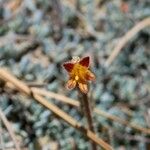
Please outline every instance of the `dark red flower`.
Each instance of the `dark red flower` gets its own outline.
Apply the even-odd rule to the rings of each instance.
[[[88,81],[92,81],[95,80],[95,75],[89,70],[90,58],[88,55],[87,57],[85,57],[81,59],[79,57],[75,57],[69,62],[64,63],[63,65],[66,70],[69,74],[69,79],[66,85],[66,86],[68,89],[72,89],[76,87],[77,85],[81,91],[86,94],[88,91],[88,87],[87,85]]]

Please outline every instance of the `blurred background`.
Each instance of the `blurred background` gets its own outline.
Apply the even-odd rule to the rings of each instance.
[[[74,56],[82,57],[87,56],[91,56],[91,70],[96,74],[96,82],[90,85],[91,92],[90,93],[93,105],[97,108],[115,117],[116,116],[127,123],[120,124],[115,118],[94,114],[94,119],[97,129],[97,135],[113,146],[115,150],[150,150],[150,132],[143,132],[143,128],[148,130],[150,127],[150,27],[145,27],[140,31],[124,45],[117,57],[116,56],[108,66],[105,64],[122,37],[133,27],[146,18],[150,17],[150,0],[52,0],[0,0],[0,67],[6,67],[14,76],[23,81],[30,86],[37,86],[59,94],[67,96],[74,99],[78,99],[77,90],[69,91],[65,88],[65,84],[68,78],[66,72],[62,67],[63,63],[69,60]],[[31,98],[24,96],[20,93],[12,90],[3,89],[1,85],[0,90],[0,108],[10,122],[20,144],[22,150],[90,150],[90,145],[87,138],[63,121],[55,116],[52,112],[48,110]],[[55,104],[82,124],[84,121],[82,114],[75,108],[60,102],[49,97],[48,100]],[[0,117],[1,144],[5,145],[5,150],[14,150],[14,144]]]

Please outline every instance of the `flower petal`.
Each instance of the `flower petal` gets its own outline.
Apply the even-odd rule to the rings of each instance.
[[[74,64],[70,62],[66,62],[68,63],[64,63],[63,66],[68,72],[71,72],[74,66]]]
[[[89,80],[94,81],[96,78],[94,74],[90,71],[88,71],[86,75],[86,79]]]
[[[85,67],[89,67],[90,57],[88,56],[83,58],[79,61],[79,65],[80,64]]]
[[[83,93],[87,94],[88,90],[87,84],[79,83],[79,88]]]
[[[68,81],[66,85],[66,88],[71,90],[71,89],[75,88],[76,84],[76,81],[71,79],[69,80]]]

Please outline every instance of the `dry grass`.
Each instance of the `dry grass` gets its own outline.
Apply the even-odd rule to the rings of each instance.
[[[43,97],[37,93],[31,88],[29,87],[23,82],[19,80],[12,75],[5,69],[1,68],[3,69],[0,69],[0,79],[6,82],[9,82],[14,85],[16,89],[22,93],[26,94],[26,95],[31,97],[48,109],[54,113],[56,115],[65,121],[73,127],[81,132],[89,139],[98,145],[106,150],[111,150],[113,149],[110,145],[100,138],[94,133],[90,130],[85,127],[78,122],[72,117],[55,105],[49,102]]]

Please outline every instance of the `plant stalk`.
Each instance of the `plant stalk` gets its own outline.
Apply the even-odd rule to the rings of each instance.
[[[94,124],[93,120],[91,107],[88,96],[87,94],[82,93],[79,91],[81,98],[80,97],[81,102],[80,100],[81,104],[81,108],[87,121],[88,127],[91,131],[95,133]],[[92,150],[97,150],[97,146],[96,145],[94,142],[91,142]]]

